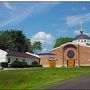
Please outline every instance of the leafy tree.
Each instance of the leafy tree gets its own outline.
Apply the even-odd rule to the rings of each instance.
[[[54,43],[54,48],[58,47],[59,46],[68,42],[70,42],[74,40],[74,38],[66,37],[59,37],[61,38],[57,38],[55,44]]]
[[[33,43],[33,52],[37,54],[38,53],[40,53],[38,52],[42,50],[41,46],[41,42],[39,41],[37,41]]]
[[[31,43],[30,39],[29,39],[24,35],[22,31],[18,30],[8,30],[4,31],[0,31],[0,49],[6,50],[6,49],[14,51],[24,52],[28,52],[26,51],[30,52],[34,53],[32,52],[37,52],[41,50],[41,43],[39,42],[35,42],[32,46]]]
[[[32,47],[30,39],[26,39],[25,44],[26,42],[25,47],[25,53],[27,51],[33,53],[33,45]]]

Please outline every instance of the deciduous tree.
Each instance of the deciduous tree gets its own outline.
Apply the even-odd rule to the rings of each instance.
[[[57,38],[55,44],[54,43],[54,48],[58,47],[59,46],[68,42],[70,42],[74,40],[73,38],[69,37],[59,37],[61,38]]]

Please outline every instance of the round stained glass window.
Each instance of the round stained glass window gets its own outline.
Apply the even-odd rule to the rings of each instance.
[[[69,58],[73,58],[74,56],[75,55],[73,50],[69,50],[67,53],[67,57]]]

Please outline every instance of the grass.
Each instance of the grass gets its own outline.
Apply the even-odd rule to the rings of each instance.
[[[43,87],[43,88],[49,85],[62,81],[67,79],[76,77],[83,74],[90,73],[90,67],[86,68],[88,67],[82,67],[80,68],[39,68],[35,69],[34,67],[34,69],[18,70],[14,70],[0,71],[0,89],[39,89]]]

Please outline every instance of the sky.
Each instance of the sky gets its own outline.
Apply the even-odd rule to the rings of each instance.
[[[84,32],[85,34],[90,35],[90,2],[70,2],[60,2],[62,1],[54,2],[56,1],[52,2],[33,2],[29,1],[27,2],[23,1],[25,2],[0,2],[0,30],[6,30],[15,29],[22,30],[25,35],[29,38],[33,44],[36,41],[40,41],[42,44],[42,52],[47,52],[51,49],[52,49],[55,43],[55,40],[59,37],[74,37],[79,34],[80,28],[80,23],[82,23]]]

